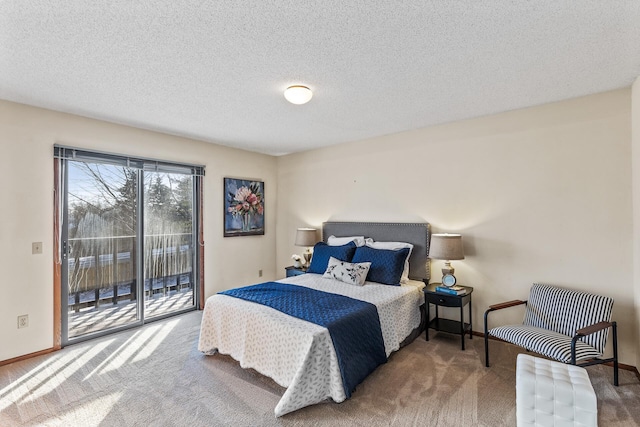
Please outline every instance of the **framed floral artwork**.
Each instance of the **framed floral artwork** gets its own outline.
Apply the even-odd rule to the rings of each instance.
[[[231,178],[224,178],[224,192],[225,196],[224,203],[224,237],[228,237],[252,235],[264,235],[264,217],[265,211],[264,188],[264,182],[255,180]]]

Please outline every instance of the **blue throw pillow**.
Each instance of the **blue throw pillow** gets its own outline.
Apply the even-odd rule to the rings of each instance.
[[[313,255],[311,263],[306,273],[324,274],[327,268],[330,258],[333,257],[342,261],[350,262],[357,247],[353,241],[341,246],[330,246],[323,242],[319,242],[314,247]]]
[[[369,272],[366,280],[383,284],[392,285],[399,285],[404,268],[404,264],[410,250],[409,248],[405,248],[397,250],[392,250],[376,249],[365,246],[357,248],[351,262],[356,263],[367,262],[371,262]]]

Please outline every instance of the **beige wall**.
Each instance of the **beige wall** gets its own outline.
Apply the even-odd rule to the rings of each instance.
[[[0,253],[5,273],[0,285],[0,361],[52,347],[52,287],[53,143],[112,152],[207,165],[205,189],[206,294],[256,281],[258,269],[264,269],[264,280],[285,276],[283,268],[291,264],[290,255],[302,251],[293,245],[296,227],[320,225],[327,220],[380,221],[430,221],[434,230],[464,233],[467,259],[454,263],[460,282],[474,286],[474,330],[481,331],[483,310],[492,303],[526,296],[531,282],[540,281],[601,293],[615,297],[614,317],[620,324],[621,362],[640,366],[640,263],[640,248],[633,249],[633,235],[640,238],[640,218],[633,223],[633,203],[640,207],[640,188],[638,174],[632,178],[632,122],[635,171],[640,170],[640,107],[631,112],[631,99],[640,106],[640,89],[638,81],[634,87],[558,103],[381,137],[278,158],[1,101],[0,106],[0,130],[3,209],[0,215]],[[268,211],[265,236],[222,239],[222,179],[225,175],[264,179]],[[519,321],[522,313],[516,308],[494,317],[495,322]],[[30,327],[17,330],[16,316],[29,313]],[[31,255],[31,242],[44,241],[44,255]],[[434,262],[434,271],[438,272],[441,262]]]
[[[53,269],[52,265],[53,171],[53,143],[118,153],[207,165],[204,183],[204,228],[206,248],[205,275],[205,292],[207,296],[223,289],[257,281],[259,269],[264,269],[264,279],[275,278],[275,238],[277,181],[276,176],[276,158],[268,156],[79,117],[7,102],[0,100],[0,169],[3,206],[0,215],[0,257],[3,275],[0,286],[0,361],[49,348],[53,338]],[[224,239],[222,235],[223,211],[223,176],[258,178],[265,180],[266,202],[266,235]],[[17,315],[29,314],[30,324],[28,328],[17,330]],[[44,242],[44,254],[31,255],[31,242]]]
[[[632,87],[632,112],[631,116],[632,140],[633,199],[634,247],[633,253],[634,267],[634,276],[633,281],[635,288],[635,306],[636,310],[635,314],[636,332],[636,361],[635,366],[640,368],[640,77],[638,77]]]
[[[301,250],[293,245],[296,226],[319,226],[327,220],[430,222],[434,231],[459,232],[464,235],[466,260],[454,262],[459,281],[473,287],[474,330],[482,331],[482,314],[489,304],[527,297],[531,283],[538,281],[605,294],[614,298],[614,318],[620,323],[620,355],[623,363],[636,365],[636,317],[633,296],[632,224],[630,88],[572,100],[361,141],[278,158],[278,184],[277,262],[278,272],[291,263],[290,255]],[[522,310],[512,309],[492,315],[496,323],[522,321]],[[433,262],[434,272],[439,271],[442,262]]]

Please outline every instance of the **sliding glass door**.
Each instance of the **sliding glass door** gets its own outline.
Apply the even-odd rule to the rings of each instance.
[[[145,316],[148,318],[160,316],[168,313],[195,307],[195,301],[193,273],[194,247],[193,180],[188,176],[178,174],[153,172],[145,174],[144,249]]]
[[[198,301],[198,220],[200,201],[198,197],[202,168],[89,152],[56,146],[56,156],[61,163],[59,180],[62,194],[60,244],[61,255],[62,345],[145,323],[144,322],[195,309]]]
[[[67,161],[67,176],[65,216],[66,236],[62,247],[66,249],[67,264],[63,264],[63,275],[66,279],[67,296],[62,300],[67,303],[67,337],[71,340],[80,336],[140,322],[141,316],[137,300],[137,271],[138,217],[137,213],[138,171],[129,167],[79,161]]]

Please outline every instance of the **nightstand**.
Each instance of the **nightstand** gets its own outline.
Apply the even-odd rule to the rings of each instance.
[[[306,268],[301,267],[287,266],[289,267],[285,267],[286,273],[286,277],[291,277],[301,275],[306,273]]]
[[[426,340],[429,341],[429,329],[432,328],[440,331],[457,334],[461,335],[461,348],[465,351],[465,344],[464,337],[467,330],[469,333],[469,338],[472,339],[472,312],[471,295],[473,291],[473,287],[462,286],[467,292],[462,295],[452,295],[436,291],[436,287],[441,283],[433,283],[427,284],[423,290],[425,297],[427,322],[426,333]],[[458,321],[447,319],[439,318],[438,310],[439,306],[450,307],[460,307],[460,320]],[[434,319],[430,320],[430,304],[435,304],[435,315]],[[465,305],[468,305],[468,323],[464,323],[464,314],[463,310]]]

